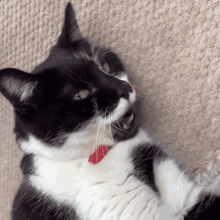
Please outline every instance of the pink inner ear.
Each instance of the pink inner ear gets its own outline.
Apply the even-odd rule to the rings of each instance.
[[[108,151],[108,147],[104,145],[100,146],[93,154],[91,154],[88,161],[91,163],[95,164],[101,161],[107,153]]]

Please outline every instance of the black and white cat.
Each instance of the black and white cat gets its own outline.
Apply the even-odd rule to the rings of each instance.
[[[17,142],[23,154],[21,165],[23,176],[21,185],[14,200],[12,215],[13,220],[104,220],[133,220],[210,219],[220,219],[220,198],[211,185],[207,188],[197,184],[165,149],[155,144],[148,135],[139,125],[138,114],[134,109],[136,99],[135,92],[128,80],[125,69],[116,54],[102,47],[90,44],[80,33],[71,4],[67,4],[65,15],[65,20],[62,32],[56,44],[51,50],[49,57],[30,74],[16,69],[4,69],[0,71],[0,92],[14,105],[15,119],[15,130]],[[88,157],[101,145],[109,146],[110,150],[107,154],[99,163],[95,164],[88,162]]]

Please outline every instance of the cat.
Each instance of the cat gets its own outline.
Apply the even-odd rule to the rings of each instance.
[[[12,220],[99,220],[117,219],[124,220],[157,220],[182,219],[186,220],[205,219],[220,219],[220,196],[213,188],[196,184],[194,177],[188,174],[185,170],[166,149],[155,143],[140,125],[140,115],[135,107],[137,102],[135,91],[128,79],[125,69],[120,59],[114,52],[99,45],[91,44],[80,32],[72,6],[69,2],[66,7],[63,28],[55,46],[53,46],[47,59],[33,70],[32,74],[16,69],[9,68],[0,70],[0,91],[11,103],[14,107],[16,140],[23,155],[21,162],[21,168],[23,175],[22,181],[14,200],[12,210]],[[93,164],[88,161],[89,156],[101,145],[109,146],[109,151],[99,163]]]

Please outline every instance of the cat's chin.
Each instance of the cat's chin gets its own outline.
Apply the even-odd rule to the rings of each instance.
[[[113,135],[115,140],[120,141],[126,140],[132,138],[136,133],[138,128],[137,115],[135,111],[132,108],[127,111],[126,112],[123,116],[113,123],[112,122],[112,127],[114,135]]]

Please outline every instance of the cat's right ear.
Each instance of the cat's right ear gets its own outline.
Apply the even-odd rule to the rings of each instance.
[[[33,94],[37,86],[38,82],[38,76],[24,72],[20,70],[11,68],[6,68],[8,69],[4,69],[0,70],[0,91],[11,103],[15,108],[16,109],[22,113],[23,112],[31,108],[33,108],[33,99],[32,101]]]
[[[73,45],[75,41],[76,42],[82,39],[83,39],[83,37],[78,26],[77,19],[76,21],[75,13],[73,9],[72,4],[69,2],[66,7],[65,12],[65,17],[62,31],[59,38],[58,39],[58,45],[63,47],[67,47]]]

